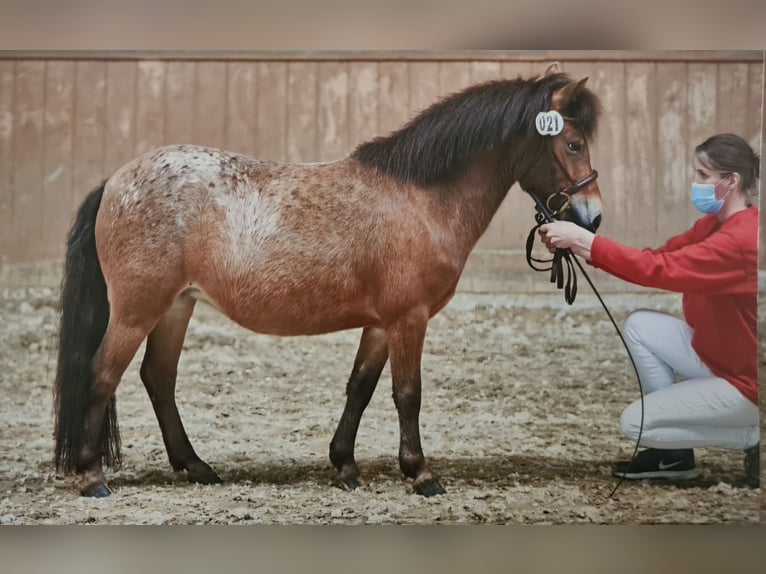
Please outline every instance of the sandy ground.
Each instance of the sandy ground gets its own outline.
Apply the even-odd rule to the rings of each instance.
[[[226,484],[214,486],[193,485],[168,465],[160,432],[138,374],[141,350],[117,391],[124,455],[122,470],[107,473],[114,496],[98,500],[80,497],[70,478],[57,476],[52,466],[52,380],[55,367],[56,293],[51,289],[0,290],[0,524],[279,524],[602,523],[758,523],[760,491],[734,488],[733,482],[742,475],[742,453],[710,449],[696,451],[702,477],[679,486],[663,482],[622,484],[614,499],[607,498],[617,482],[609,475],[609,464],[632,453],[633,445],[619,434],[619,415],[623,407],[638,397],[638,388],[626,355],[606,316],[593,298],[582,294],[571,308],[559,296],[459,296],[430,323],[423,361],[423,402],[421,428],[425,453],[448,493],[428,500],[415,494],[397,469],[398,427],[388,367],[362,420],[355,453],[366,486],[351,494],[336,487],[327,449],[344,402],[344,390],[360,334],[359,330],[309,338],[281,338],[252,334],[200,304],[193,319],[179,367],[178,404],[190,438],[200,456],[214,467]],[[679,313],[679,298],[667,295],[607,296],[619,322],[634,307],[651,307]]]

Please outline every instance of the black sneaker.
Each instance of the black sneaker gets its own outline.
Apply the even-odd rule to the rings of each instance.
[[[616,477],[622,477],[633,480],[660,478],[674,480],[692,479],[698,476],[700,472],[695,468],[693,449],[659,449],[650,448],[638,453],[632,462],[617,462],[612,467],[612,475]]]
[[[744,469],[745,467],[745,477],[737,482],[736,485],[742,487],[747,487],[755,489],[760,487],[760,445],[759,443],[754,446],[745,450]]]

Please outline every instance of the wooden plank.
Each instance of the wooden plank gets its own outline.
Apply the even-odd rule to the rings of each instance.
[[[106,177],[135,156],[136,88],[137,69],[134,62],[117,62],[107,62],[106,73],[106,104],[105,121],[106,139],[104,167]]]
[[[11,60],[0,60],[0,267],[11,261],[11,251],[13,211],[14,174],[13,165],[13,131],[15,70],[17,63]]]
[[[764,79],[763,75],[764,67],[764,63],[752,63],[748,65],[748,79],[747,114],[747,124],[744,135],[754,148],[758,152],[763,155],[760,149],[762,142],[761,136],[763,124],[763,113],[762,104],[764,92]]]
[[[164,141],[165,101],[166,63],[155,61],[142,61],[137,63],[135,137],[135,154],[138,155],[162,145]],[[176,106],[176,101],[171,104]]]
[[[317,138],[318,134],[317,113],[318,85],[317,64],[312,62],[292,62],[288,64],[287,101],[287,160],[291,162],[312,162],[317,160]]]
[[[66,59],[46,62],[44,126],[44,143],[42,153],[44,178],[43,185],[43,201],[40,207],[44,224],[42,243],[42,257],[46,259],[62,258],[65,250],[65,238],[74,215],[73,185],[73,164],[72,159],[74,124],[75,89],[75,63]]]
[[[584,62],[577,61],[573,62],[558,62],[560,69],[574,80],[579,80],[586,77],[590,78],[590,77],[598,67],[592,62]],[[555,64],[552,60],[551,62],[547,62],[542,66],[535,66],[535,71],[536,75],[542,75],[550,65]]]
[[[693,176],[694,148],[708,138],[716,133],[717,78],[718,68],[716,64],[697,63],[689,63],[688,68],[688,77],[687,84],[688,104],[686,121],[688,125],[688,147],[686,154],[688,164],[687,181],[689,186]],[[695,220],[701,216],[689,199],[687,206],[687,222]]]
[[[72,199],[72,208],[77,209],[85,196],[104,179],[104,163],[106,91],[106,63],[102,61],[77,61],[75,69],[76,94],[75,98],[74,117],[75,127],[73,136]]]
[[[197,95],[196,77],[199,65],[195,62],[167,62],[166,73],[163,111],[164,115],[163,136],[163,143],[167,145],[176,144],[194,144],[195,117],[195,102]]]
[[[657,232],[655,206],[658,182],[656,163],[657,126],[654,120],[657,108],[656,85],[656,65],[652,63],[632,63],[627,67],[626,74],[627,78],[626,91],[627,98],[625,119],[627,136],[626,157],[626,186],[629,204],[626,211],[631,221],[626,230],[626,238],[628,243],[636,247],[644,247],[657,242]]]
[[[378,116],[378,92],[379,88],[378,79],[378,63],[349,63],[349,92],[348,96],[349,118],[349,143],[352,148],[379,135]]]
[[[378,121],[381,136],[386,135],[402,127],[409,118],[410,105],[409,101],[410,93],[408,63],[391,63],[387,62],[379,65]]]
[[[469,62],[441,62],[439,68],[439,85],[440,93],[443,97],[447,97],[466,88],[471,85],[471,74]]]
[[[665,51],[639,50],[632,51],[616,50],[511,50],[507,51],[491,50],[385,51],[361,51],[339,50],[305,51],[282,50],[278,51],[200,50],[176,50],[102,51],[62,50],[54,51],[30,50],[26,51],[7,51],[0,54],[0,58],[25,59],[100,59],[110,61],[128,60],[197,61],[252,61],[279,62],[302,61],[307,62],[340,61],[354,62],[375,61],[399,62],[404,61],[523,61],[537,62],[558,61],[633,62],[671,62],[675,61],[698,62],[761,62],[763,57],[762,50],[669,50]]]
[[[509,79],[515,79],[519,78],[524,79],[530,79],[534,76],[541,75],[545,68],[546,67],[526,61],[521,62],[502,62],[500,66],[500,74],[502,78]]]
[[[689,198],[689,150],[687,114],[687,63],[659,63],[656,69],[658,101],[657,116],[656,120],[658,133],[657,157],[658,185],[655,191],[656,201],[657,232],[662,241],[684,231],[688,225],[687,217]]]
[[[256,64],[249,62],[232,62],[227,64],[227,82],[228,80],[226,115],[226,138],[225,147],[230,150],[247,155],[254,155],[256,150]]]
[[[409,65],[409,74],[410,96],[409,100],[410,112],[410,117],[413,117],[438,101],[440,94],[440,66],[438,62],[416,62]]]
[[[746,63],[722,63],[718,65],[717,108],[717,133],[734,133],[746,138],[747,127],[748,77],[748,68]]]
[[[195,86],[194,111],[194,129],[193,142],[201,145],[218,148],[223,148],[226,137],[225,133],[227,113],[226,109],[227,99],[226,91],[227,85],[226,68],[225,62],[198,62]]]
[[[287,103],[287,65],[283,63],[258,63],[257,68],[257,102],[256,125],[256,138],[257,156],[264,159],[285,161],[287,156],[287,135],[286,131]]]
[[[349,140],[349,107],[348,103],[349,85],[349,77],[348,64],[343,62],[317,63],[319,82],[318,105],[318,148],[316,156],[317,161],[331,161],[339,159],[348,154],[350,145]]]
[[[45,86],[45,61],[27,60],[17,63],[15,78],[13,121],[13,155],[14,187],[11,228],[12,230],[11,253],[18,261],[33,261],[40,255],[44,223],[40,206],[43,199],[43,184],[42,155],[40,151],[43,147],[43,117]]]
[[[626,189],[627,142],[626,123],[626,65],[622,63],[598,63],[590,73],[587,85],[600,99],[602,107],[602,113],[597,134],[590,147],[591,165],[600,172],[598,181],[603,203],[602,224],[599,233],[621,242],[627,242],[628,213],[630,190]]]
[[[502,72],[500,62],[494,61],[473,61],[470,66],[471,84],[477,84],[486,82],[492,80],[498,79],[502,77]]]

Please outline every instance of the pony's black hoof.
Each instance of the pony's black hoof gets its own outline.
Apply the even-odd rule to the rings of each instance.
[[[416,493],[428,498],[433,496],[445,494],[446,490],[436,480],[432,480],[420,484],[416,484],[414,488]]]
[[[201,484],[205,485],[222,484],[223,481],[209,465],[201,461],[197,461],[197,463],[191,464],[187,469],[187,477],[189,482]]]
[[[341,489],[351,492],[355,491],[361,488],[362,484],[355,478],[347,478],[345,479],[338,479],[337,483]]]
[[[91,485],[82,489],[80,493],[84,496],[95,498],[103,498],[107,497],[111,495],[111,490],[104,484],[97,484],[95,485]]]
[[[211,471],[210,473],[203,473],[189,474],[188,477],[189,482],[205,485],[223,484],[223,480],[215,473]]]

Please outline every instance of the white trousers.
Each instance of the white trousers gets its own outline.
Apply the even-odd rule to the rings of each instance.
[[[650,447],[668,449],[707,447],[743,450],[759,443],[759,416],[758,407],[741,394],[736,388],[725,380],[715,376],[701,360],[691,345],[693,330],[685,321],[664,313],[650,310],[640,310],[630,314],[625,323],[623,333],[638,370],[644,394],[644,419],[640,445]],[[623,411],[621,421],[623,433],[634,441],[638,438],[641,416],[641,402],[639,398]],[[677,374],[682,380],[675,383]]]

